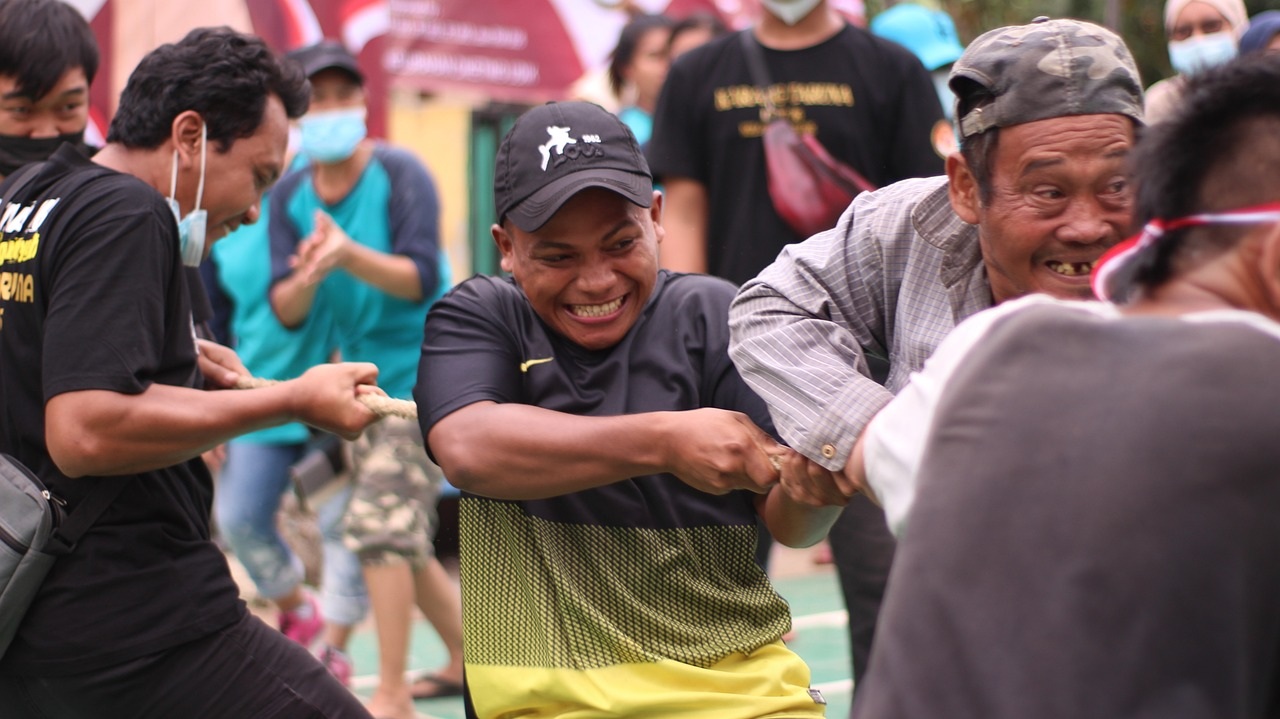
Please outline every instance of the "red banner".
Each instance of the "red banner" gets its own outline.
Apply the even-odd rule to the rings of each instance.
[[[564,98],[573,82],[604,65],[628,16],[615,0],[390,0],[391,22],[383,58],[384,68],[393,81],[428,92],[465,91],[499,101],[531,103]],[[648,12],[663,12],[678,19],[696,11],[712,12],[733,27],[747,23],[746,8],[755,8],[754,0],[632,0],[631,5]]]

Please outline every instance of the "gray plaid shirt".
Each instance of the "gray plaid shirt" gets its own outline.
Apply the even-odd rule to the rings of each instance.
[[[870,419],[903,387],[958,322],[994,304],[980,253],[977,228],[962,221],[950,207],[946,177],[905,180],[856,198],[835,228],[783,249],[777,260],[742,288],[730,309],[731,356],[747,383],[767,402],[779,433],[791,447],[833,471],[842,469],[856,439]],[[864,349],[889,359],[890,371],[884,388],[870,379]]]

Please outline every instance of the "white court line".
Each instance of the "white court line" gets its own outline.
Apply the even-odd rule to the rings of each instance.
[[[851,693],[853,686],[853,679],[843,679],[834,681],[815,684],[810,688],[816,689],[825,695],[832,694],[844,694]]]
[[[793,618],[792,623],[793,629],[829,628],[847,626],[847,612],[843,610],[837,610],[828,612],[798,616]]]

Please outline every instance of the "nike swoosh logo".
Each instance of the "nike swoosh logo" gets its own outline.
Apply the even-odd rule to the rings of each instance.
[[[529,368],[535,365],[551,362],[554,360],[554,357],[546,357],[548,358],[533,359],[523,362],[519,365],[521,373],[527,373]]]

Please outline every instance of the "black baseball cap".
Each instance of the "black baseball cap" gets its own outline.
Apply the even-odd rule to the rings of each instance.
[[[357,60],[342,43],[334,40],[323,40],[315,44],[290,51],[286,56],[300,65],[308,79],[323,70],[333,68],[345,71],[354,77],[359,84],[363,85],[364,78],[358,67]]]
[[[587,187],[599,187],[614,191],[638,206],[647,208],[652,205],[653,187],[651,172],[631,130],[613,114],[596,104],[578,101],[548,103],[529,110],[519,117],[504,139],[497,153],[494,187],[495,203],[499,222],[508,217],[521,230],[532,232],[542,227],[569,198]]]

